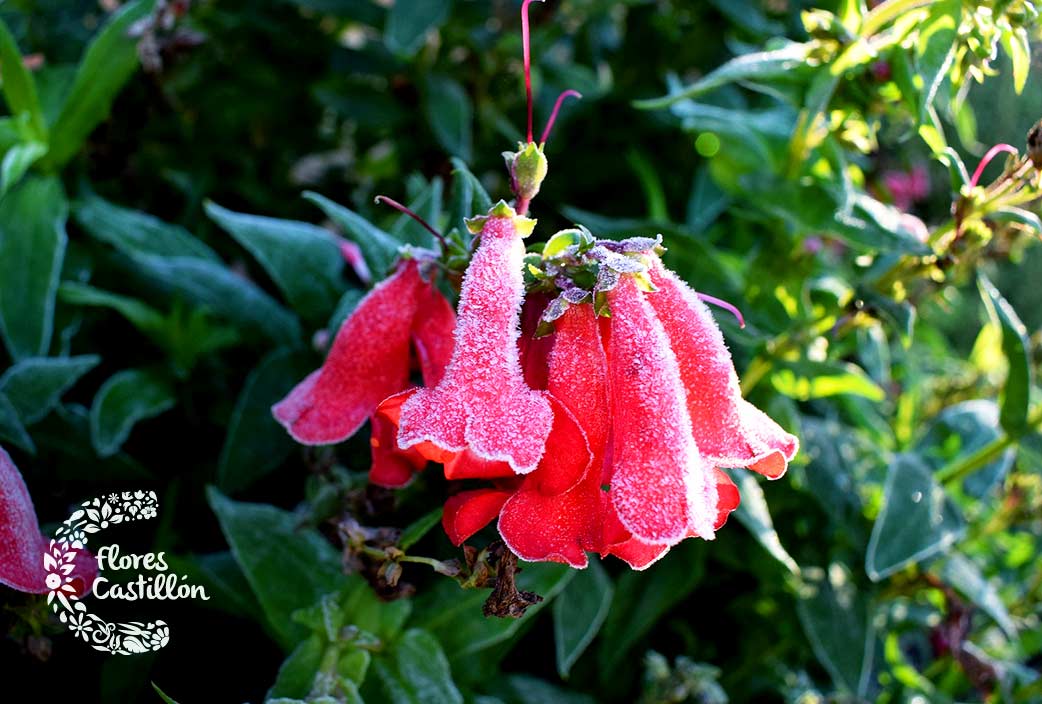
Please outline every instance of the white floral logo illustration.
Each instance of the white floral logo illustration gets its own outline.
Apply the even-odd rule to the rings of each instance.
[[[47,572],[48,602],[71,632],[97,650],[113,654],[135,654],[158,650],[169,642],[169,626],[162,620],[145,623],[135,621],[118,623],[110,622],[89,612],[78,596],[73,580],[74,561],[78,553],[85,549],[89,536],[113,525],[155,518],[158,512],[158,499],[155,492],[138,490],[112,494],[85,502],[59,528],[44,555],[44,567]]]

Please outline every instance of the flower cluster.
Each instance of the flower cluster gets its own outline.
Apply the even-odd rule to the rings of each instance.
[[[527,143],[505,155],[515,197],[513,205],[501,201],[486,214],[468,222],[476,247],[463,275],[456,313],[434,284],[436,253],[406,251],[395,272],[366,296],[340,330],[326,363],[273,408],[275,417],[302,443],[325,444],[344,440],[371,419],[372,483],[401,488],[430,461],[440,463],[448,480],[484,480],[486,485],[453,493],[444,505],[443,526],[457,546],[495,519],[504,542],[522,559],[586,566],[588,552],[620,557],[636,569],[645,568],[686,537],[710,539],[740,502],[737,487],[720,468],[749,468],[772,479],[782,476],[799,442],[741,396],[738,378],[721,333],[703,300],[728,305],[697,293],[661,263],[661,239],[597,240],[583,227],[557,233],[543,246],[542,254],[527,254],[524,242],[537,224],[525,214],[547,172],[544,143],[534,144],[530,117]],[[419,368],[424,386],[410,384],[412,366]]]

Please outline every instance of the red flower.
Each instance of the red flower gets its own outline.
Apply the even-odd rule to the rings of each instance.
[[[686,391],[688,410],[699,450],[713,465],[725,467],[747,467],[772,479],[781,477],[798,450],[798,439],[782,429],[764,413],[742,398],[738,377],[720,331],[706,306],[699,300],[698,295],[655,257],[650,270],[651,279],[658,291],[647,294],[647,298],[665,329],[679,365],[681,379]]]
[[[384,399],[408,387],[411,365],[411,348],[415,349],[424,380],[429,384],[436,383],[442,375],[453,345],[449,333],[456,320],[451,306],[431,282],[423,279],[418,261],[410,259],[400,262],[396,271],[367,294],[341,328],[323,366],[305,379],[283,400],[273,407],[273,414],[298,442],[310,445],[337,443],[353,435]]]
[[[512,208],[501,202],[484,220],[478,247],[463,279],[455,335],[455,347],[444,377],[435,388],[417,390],[402,405],[398,441],[400,449],[414,448],[430,460],[445,461],[446,453],[452,453],[457,463],[488,477],[485,464],[506,463],[513,474],[533,471],[543,455],[553,418],[549,400],[526,385],[518,355],[519,316],[524,295],[523,269],[524,241],[534,222],[517,216]]]
[[[47,593],[50,589],[46,583],[47,573],[44,568],[44,555],[48,552],[49,540],[41,534],[33,503],[20,473],[4,450],[0,447],[0,583],[21,591],[33,593]],[[71,574],[77,597],[91,592],[97,573],[96,560],[85,550],[79,550],[73,562],[74,570]]]

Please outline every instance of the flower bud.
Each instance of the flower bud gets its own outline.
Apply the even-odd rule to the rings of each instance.
[[[548,168],[548,162],[542,149],[532,141],[525,145],[519,145],[519,150],[515,153],[504,152],[504,156],[511,178],[513,190],[518,199],[518,203],[528,203],[538,194],[541,185],[547,174]],[[519,206],[518,210],[523,214],[525,209]]]

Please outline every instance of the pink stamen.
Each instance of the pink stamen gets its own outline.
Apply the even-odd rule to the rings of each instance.
[[[991,147],[981,160],[976,169],[971,179],[970,184],[971,188],[976,187],[983,172],[986,167],[999,153],[1006,152],[1015,156],[1018,155],[1018,150],[1014,147],[1005,143],[1000,143]]]
[[[379,195],[374,198],[375,202],[385,204],[410,217],[426,229],[447,249],[448,245],[443,235],[436,230],[416,213],[404,205],[386,196]]]
[[[573,97],[581,100],[583,96],[576,90],[570,89],[564,91],[559,95],[545,128],[540,141],[540,145],[544,145],[547,141],[560,109],[565,99],[569,97]]]
[[[528,8],[531,3],[538,0],[523,0],[521,11],[524,71],[527,106],[527,142],[531,143],[533,139],[533,103],[531,79],[530,34]],[[544,0],[537,1],[546,2]]]
[[[729,311],[738,320],[740,327],[744,329],[746,325],[744,318],[740,310],[735,306],[721,299],[702,293],[697,293],[697,296],[703,301]]]

